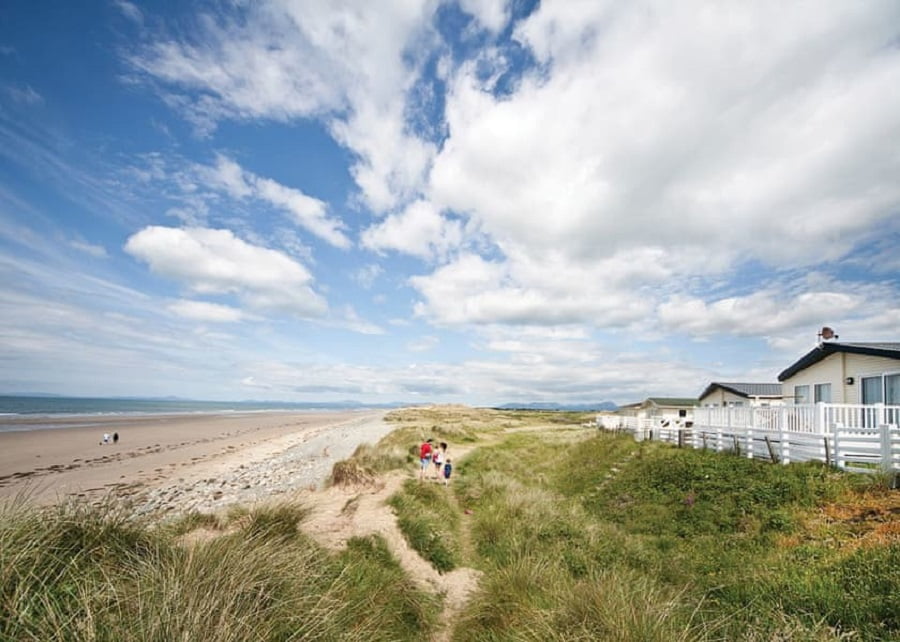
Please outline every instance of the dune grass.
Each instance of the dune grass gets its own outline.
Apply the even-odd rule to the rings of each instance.
[[[285,505],[253,509],[221,535],[187,544],[179,540],[177,529],[159,528],[132,519],[110,507],[97,508],[72,504],[44,511],[21,505],[6,505],[0,515],[0,640],[193,640],[202,641],[287,640],[416,640],[433,625],[438,599],[413,586],[379,538],[355,539],[338,555],[325,552],[296,528],[305,510]]]
[[[482,582],[455,630],[455,640],[772,640],[900,639],[900,550],[896,542],[866,547],[853,545],[855,534],[832,525],[816,526],[817,507],[867,491],[876,480],[836,472],[821,465],[775,466],[724,454],[678,449],[659,444],[638,444],[626,436],[568,431],[548,433],[521,433],[473,453],[460,467],[455,489],[459,504],[473,511],[468,523],[476,559],[465,561],[484,570]]]

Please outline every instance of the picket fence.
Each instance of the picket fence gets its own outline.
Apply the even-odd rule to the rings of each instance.
[[[695,408],[691,420],[611,415],[598,415],[597,424],[601,429],[629,431],[638,440],[658,440],[688,447],[730,451],[746,457],[787,463],[817,460],[850,471],[867,473],[900,471],[900,406],[817,403],[812,405],[796,405],[765,407],[729,407]]]

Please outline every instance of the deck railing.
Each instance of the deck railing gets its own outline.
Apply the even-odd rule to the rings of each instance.
[[[728,407],[694,408],[692,419],[664,419],[657,417],[643,418],[601,414],[597,419],[599,428],[630,431],[638,440],[652,439],[675,443],[681,446],[735,452],[746,457],[766,459],[783,463],[817,460],[845,469],[860,472],[900,472],[900,406],[879,404],[871,405],[817,403],[809,405],[792,405],[776,407]]]

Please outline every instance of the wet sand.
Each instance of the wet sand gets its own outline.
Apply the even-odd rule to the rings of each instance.
[[[293,452],[292,466],[299,466],[304,456],[327,460],[344,453],[358,442],[369,442],[390,430],[382,421],[384,411],[341,411],[337,412],[279,412],[117,417],[68,417],[52,422],[61,428],[0,432],[0,500],[21,497],[37,503],[50,503],[74,497],[97,498],[113,493],[120,497],[137,496],[162,487],[192,488],[200,481],[259,467],[288,451]],[[319,483],[328,461],[320,461],[319,466],[305,476],[297,476],[297,484]],[[28,423],[47,423],[46,419],[2,417],[0,422],[5,428],[15,421],[16,427],[27,427]],[[103,434],[119,432],[118,444],[101,445]],[[332,436],[344,446],[331,454],[329,446]],[[315,452],[306,453],[296,450],[308,442],[315,445]]]

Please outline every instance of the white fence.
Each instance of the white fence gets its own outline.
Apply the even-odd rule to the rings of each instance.
[[[900,471],[900,406],[839,404],[814,404],[773,407],[732,407],[694,408],[692,421],[607,415],[597,417],[598,426],[604,429],[629,431],[638,440],[653,439],[693,447],[735,452],[743,456],[787,463],[815,460],[856,472]]]

